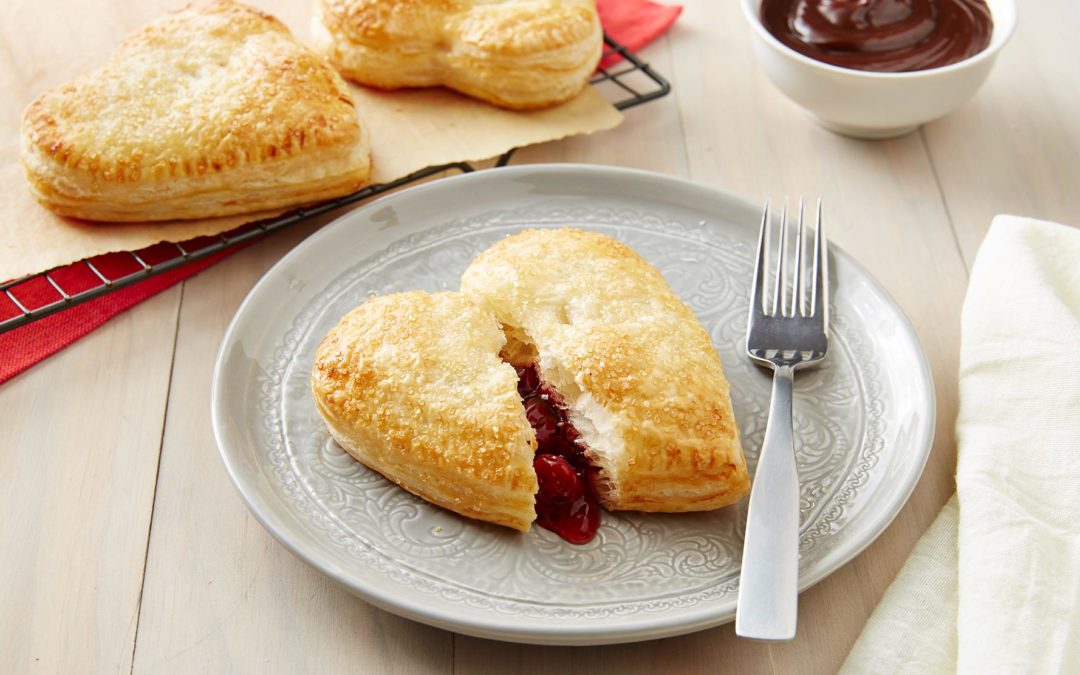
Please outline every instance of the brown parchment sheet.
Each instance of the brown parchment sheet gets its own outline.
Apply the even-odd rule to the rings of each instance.
[[[3,234],[0,249],[0,280],[12,279],[102,253],[142,248],[160,241],[177,241],[219,233],[274,214],[266,213],[188,221],[113,224],[89,223],[53,215],[31,197],[18,159],[21,111],[43,90],[61,84],[103,63],[125,35],[148,21],[187,4],[181,0],[148,0],[138,3],[110,0],[89,3],[76,0],[10,0],[0,4],[0,230]],[[623,116],[591,88],[564,105],[542,111],[509,112],[440,88],[389,92],[352,87],[361,119],[371,132],[374,183],[388,182],[428,166],[495,157],[511,148],[609,129],[619,124]],[[312,0],[253,0],[248,3],[281,18],[301,41],[308,41]]]

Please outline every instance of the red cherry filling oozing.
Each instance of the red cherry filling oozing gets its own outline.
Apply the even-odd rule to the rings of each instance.
[[[598,530],[600,519],[600,507],[590,477],[598,470],[589,464],[583,449],[576,441],[578,435],[553,396],[542,385],[534,365],[516,368],[519,378],[518,391],[522,398],[528,420],[535,430],[538,444],[534,464],[539,486],[536,498],[537,523],[572,543],[582,544],[592,540]]]

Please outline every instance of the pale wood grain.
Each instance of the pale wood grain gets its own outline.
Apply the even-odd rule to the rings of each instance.
[[[969,267],[994,215],[1008,212],[1080,226],[1080,58],[1075,47],[1080,31],[1080,5],[1072,0],[1021,0],[1017,32],[1001,52],[986,84],[975,98],[953,114],[926,126],[924,132],[965,259]]]
[[[130,665],[179,303],[179,290],[169,290],[110,322],[69,349],[0,386],[0,593],[0,673],[127,671]]]
[[[134,673],[254,672],[263,673],[341,672],[437,673],[450,671],[452,635],[401,619],[356,599],[287,552],[249,515],[224,470],[211,432],[209,395],[212,366],[226,325],[250,287],[280,257],[316,226],[314,222],[268,239],[185,283],[171,392],[148,555]]]
[[[623,123],[614,130],[587,136],[577,136],[554,143],[542,144],[521,149],[514,156],[512,164],[546,162],[577,162],[595,164],[605,164],[656,171],[683,177],[687,175],[686,149],[681,128],[681,117],[677,95],[669,95],[626,111]],[[671,72],[670,44],[666,36],[639,52],[640,58],[654,67],[663,77],[669,77]],[[642,92],[652,91],[657,85],[636,74],[626,82]],[[609,84],[603,90],[610,100],[621,100],[630,94]],[[612,67],[611,73],[626,68],[626,63]]]

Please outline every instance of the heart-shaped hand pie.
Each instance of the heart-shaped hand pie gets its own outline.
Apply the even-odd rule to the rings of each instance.
[[[134,221],[198,218],[266,210],[323,200],[353,191],[370,175],[370,147],[344,80],[326,63],[298,42],[278,19],[241,4],[220,0],[190,6],[147,25],[130,35],[103,68],[43,94],[29,105],[23,116],[22,162],[33,194],[47,207],[63,215],[103,221]]]
[[[599,504],[609,509],[669,512],[712,510],[735,502],[749,492],[749,481],[723,369],[707,332],[652,266],[622,243],[599,233],[563,229],[526,231],[504,239],[479,255],[463,275],[461,293],[404,293],[372,298],[344,318],[327,336],[318,349],[312,377],[313,396],[334,437],[356,458],[423,498],[467,516],[523,530],[534,520],[574,542],[589,541],[599,525]]]
[[[365,85],[388,89],[442,85],[500,106],[518,109],[542,108],[569,100],[582,91],[600,58],[604,38],[593,0],[316,0],[313,34],[323,53],[347,77]]]

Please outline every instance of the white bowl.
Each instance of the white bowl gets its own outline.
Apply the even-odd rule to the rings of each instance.
[[[826,128],[841,134],[863,138],[889,138],[909,133],[924,123],[949,113],[970,98],[986,80],[998,52],[1011,36],[1016,25],[1017,11],[1015,0],[987,0],[994,23],[990,43],[985,50],[955,64],[926,70],[898,73],[884,73],[843,68],[812,59],[784,45],[763,26],[760,17],[761,0],[742,0],[743,12],[752,29],[754,49],[761,67],[772,82],[787,96],[808,111],[812,118]]]

